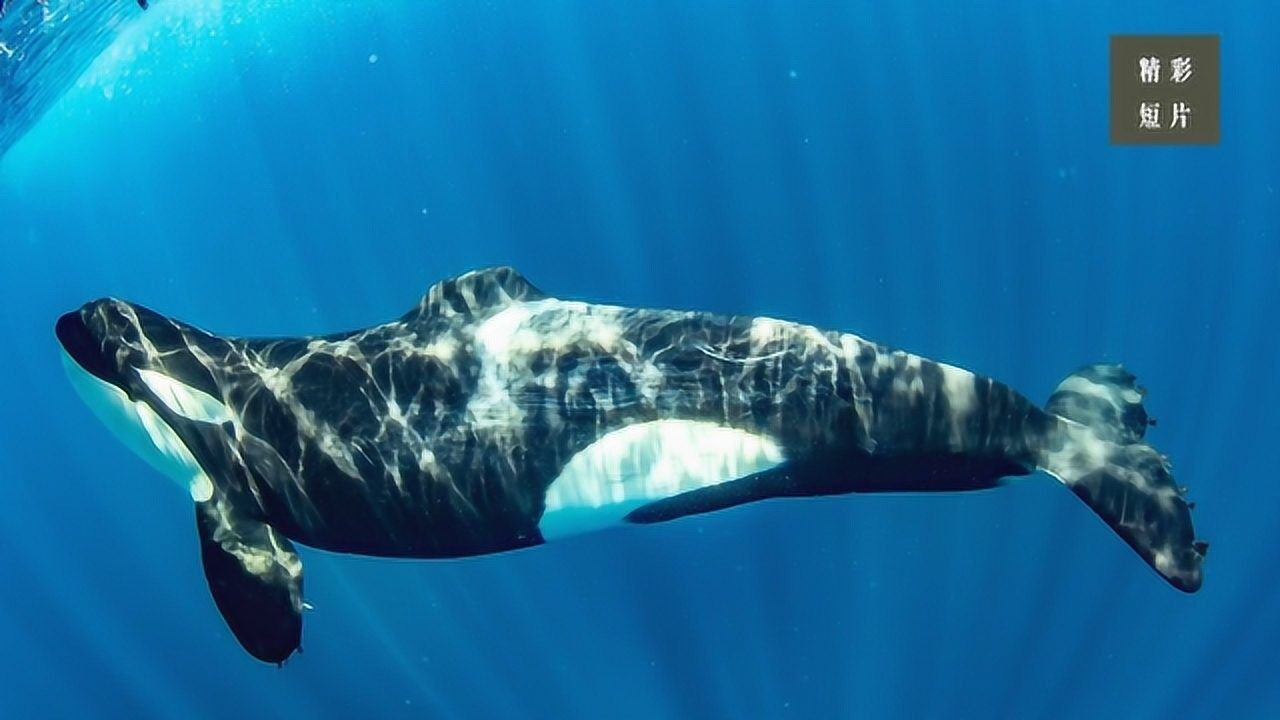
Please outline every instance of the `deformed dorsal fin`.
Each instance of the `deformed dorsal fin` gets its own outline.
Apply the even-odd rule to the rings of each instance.
[[[442,281],[431,287],[414,309],[401,318],[403,322],[410,322],[435,316],[474,315],[489,315],[515,302],[545,299],[547,295],[536,288],[515,269],[504,265],[470,272]]]

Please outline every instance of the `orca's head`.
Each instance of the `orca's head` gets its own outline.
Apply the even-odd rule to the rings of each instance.
[[[188,490],[196,501],[208,500],[214,487],[183,438],[191,436],[188,425],[193,422],[224,423],[232,419],[213,378],[198,356],[201,344],[218,341],[214,337],[137,305],[110,298],[93,301],[59,318],[54,329],[63,351],[63,364],[75,389],[100,419],[132,450]]]

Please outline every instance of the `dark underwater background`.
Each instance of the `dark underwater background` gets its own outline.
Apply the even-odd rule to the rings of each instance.
[[[0,55],[11,145],[0,160],[0,709],[5,718],[155,717],[706,718],[969,717],[1280,718],[1280,511],[1277,305],[1280,301],[1280,7],[1268,2],[779,2],[159,0],[144,14],[131,0],[49,3],[40,68]],[[245,655],[219,617],[202,578],[190,498],[118,443],[82,405],[63,376],[52,326],[58,315],[98,296],[117,295],[227,335],[324,333],[382,322],[405,312],[432,283],[465,270],[510,263],[551,295],[598,302],[772,315],[857,334],[997,377],[1039,400],[1082,362],[1123,361],[1150,390],[1151,438],[1190,489],[1198,535],[1211,542],[1203,590],[1187,596],[1169,587],[1073,495],[1042,474],[976,494],[854,496],[765,502],[658,526],[626,528],[505,555],[446,562],[385,561],[303,550],[308,601],[303,653],[278,670]],[[1219,33],[1222,41],[1222,142],[1210,147],[1121,147],[1108,144],[1108,43],[1111,33]],[[11,0],[0,42],[35,5]],[[77,35],[56,35],[89,12]]]

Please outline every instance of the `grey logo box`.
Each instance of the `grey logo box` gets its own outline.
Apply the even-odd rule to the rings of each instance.
[[[1217,144],[1220,136],[1220,44],[1218,35],[1117,35],[1110,38],[1110,136],[1112,144]]]

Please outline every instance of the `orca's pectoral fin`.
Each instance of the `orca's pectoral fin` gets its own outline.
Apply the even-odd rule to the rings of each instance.
[[[299,648],[301,639],[302,577],[301,562],[290,541],[267,523],[237,517],[225,502],[216,499],[197,504],[197,525],[200,539],[202,560],[207,582],[216,605],[234,635],[247,652],[260,660],[280,664]]]

